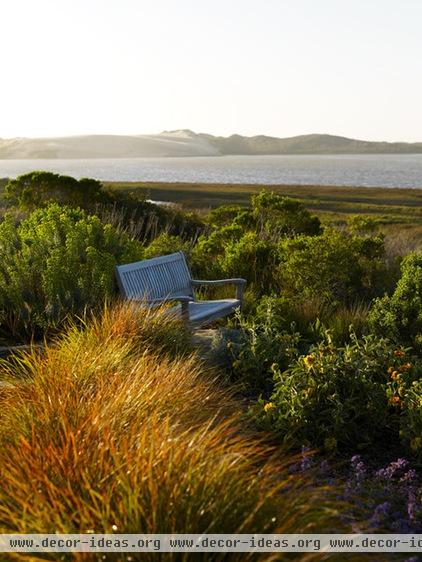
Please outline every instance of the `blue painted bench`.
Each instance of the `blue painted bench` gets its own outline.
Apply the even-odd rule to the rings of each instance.
[[[153,306],[165,302],[178,301],[181,303],[169,309],[185,321],[195,325],[202,325],[232,313],[235,309],[241,307],[246,280],[240,278],[209,281],[192,279],[183,251],[116,267],[116,276],[120,291],[126,299],[140,301],[148,305]],[[195,288],[202,286],[216,285],[233,284],[236,288],[236,298],[232,299],[209,300],[203,301],[195,299]]]

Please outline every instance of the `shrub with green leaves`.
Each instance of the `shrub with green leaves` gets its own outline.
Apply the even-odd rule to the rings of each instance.
[[[247,279],[250,288],[253,288],[256,294],[264,294],[270,292],[275,289],[274,276],[276,269],[277,262],[276,245],[271,241],[260,238],[259,235],[253,232],[248,232],[239,239],[231,241],[226,243],[224,254],[218,261],[218,265],[224,277],[241,277]]]
[[[422,379],[417,371],[414,367],[411,357],[406,356],[403,351],[397,350],[400,355],[402,363],[396,368],[390,367],[389,371],[390,379],[387,389],[387,394],[391,405],[396,408],[399,413],[400,419],[400,438],[403,444],[422,461]]]
[[[224,254],[226,246],[236,242],[243,236],[243,230],[240,226],[228,225],[215,230],[208,235],[201,235],[193,249],[192,254],[193,261],[196,269],[202,272],[205,277],[212,278],[218,277],[222,275],[222,270],[219,262]]]
[[[252,214],[258,231],[263,231],[273,236],[275,234],[293,237],[299,234],[316,235],[321,233],[321,227],[320,220],[309,212],[300,201],[287,197],[280,196],[274,193],[262,190],[259,194],[252,197]]]
[[[254,318],[239,317],[239,331],[236,339],[228,342],[228,348],[231,359],[231,371],[232,377],[248,390],[267,393],[271,391],[273,386],[272,377],[274,368],[284,370],[289,365],[290,361],[298,355],[298,347],[300,343],[300,334],[294,331],[282,328],[280,324],[280,319],[276,315],[274,309],[270,305]]]
[[[75,206],[87,207],[86,206],[107,201],[107,195],[102,189],[102,185],[100,181],[94,179],[84,178],[78,180],[72,177],[45,171],[34,171],[19,176],[9,181],[5,187],[4,194],[5,198],[12,204],[25,209],[33,209],[37,207],[44,206],[54,202]]]
[[[422,351],[422,254],[411,253],[402,260],[401,267],[401,276],[392,295],[379,298],[375,301],[369,319],[373,331],[378,334],[384,334],[396,341],[411,345],[418,351]]]
[[[238,205],[221,205],[213,209],[207,214],[206,218],[207,222],[215,227],[221,227],[226,226],[232,223],[239,215],[245,211],[245,208]]]
[[[87,215],[83,210],[54,205],[34,211],[29,217],[17,225],[9,215],[0,227],[0,316],[10,334],[20,336],[38,333],[50,328],[59,326],[69,313],[79,314],[104,302],[115,291],[114,268],[116,264],[134,261],[143,257],[143,246],[123,235],[110,225],[105,225],[95,216]]]
[[[363,448],[388,435],[398,435],[398,415],[387,394],[387,385],[391,369],[399,369],[403,361],[388,341],[371,335],[360,339],[354,337],[349,345],[336,348],[327,332],[326,340],[311,348],[307,355],[299,358],[286,370],[274,367],[274,391],[268,402],[261,399],[252,411],[261,426],[279,433],[284,442],[297,446],[305,444],[330,450],[338,447]]]
[[[371,216],[359,215],[354,215],[349,218],[348,223],[348,227],[351,232],[359,233],[364,234],[369,234],[373,233],[379,229],[379,223],[376,219]]]
[[[189,253],[190,247],[189,242],[186,242],[178,236],[173,236],[166,233],[162,233],[153,240],[145,249],[144,254],[144,258],[148,259],[169,254],[180,251],[187,253]]]
[[[382,292],[385,269],[383,258],[384,246],[382,237],[368,237],[352,236],[335,229],[326,229],[321,236],[300,236],[290,240],[286,239],[279,242],[280,264],[278,274],[278,282],[281,289],[286,295],[301,295],[303,299],[317,297],[329,303],[348,303],[369,299]]]

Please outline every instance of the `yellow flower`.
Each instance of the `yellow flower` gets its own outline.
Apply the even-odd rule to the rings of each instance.
[[[271,409],[274,408],[274,404],[271,402],[267,402],[269,403],[266,403],[264,407],[264,411],[267,412]]]
[[[410,445],[412,450],[416,451],[421,448],[422,444],[422,438],[420,437],[416,437],[411,441]]]
[[[315,361],[315,356],[311,355],[306,355],[303,360],[308,370],[312,368],[312,366]]]

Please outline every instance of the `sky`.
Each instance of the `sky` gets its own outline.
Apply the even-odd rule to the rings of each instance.
[[[225,136],[235,133],[246,135],[262,134],[283,137],[312,133],[328,133],[369,140],[422,141],[422,0],[0,0],[0,54],[0,138],[58,136],[84,134],[145,134],[185,128]]]

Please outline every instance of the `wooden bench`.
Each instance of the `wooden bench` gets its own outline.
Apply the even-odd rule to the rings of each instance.
[[[183,251],[172,254],[116,267],[116,277],[122,295],[127,299],[141,301],[151,306],[164,302],[177,301],[182,303],[171,308],[170,312],[176,313],[188,322],[197,325],[205,324],[229,314],[242,305],[243,295],[246,279],[228,279],[211,281],[197,280],[192,279]],[[199,301],[195,299],[195,288],[205,285],[215,285],[233,284],[236,288],[236,298],[230,299]]]

